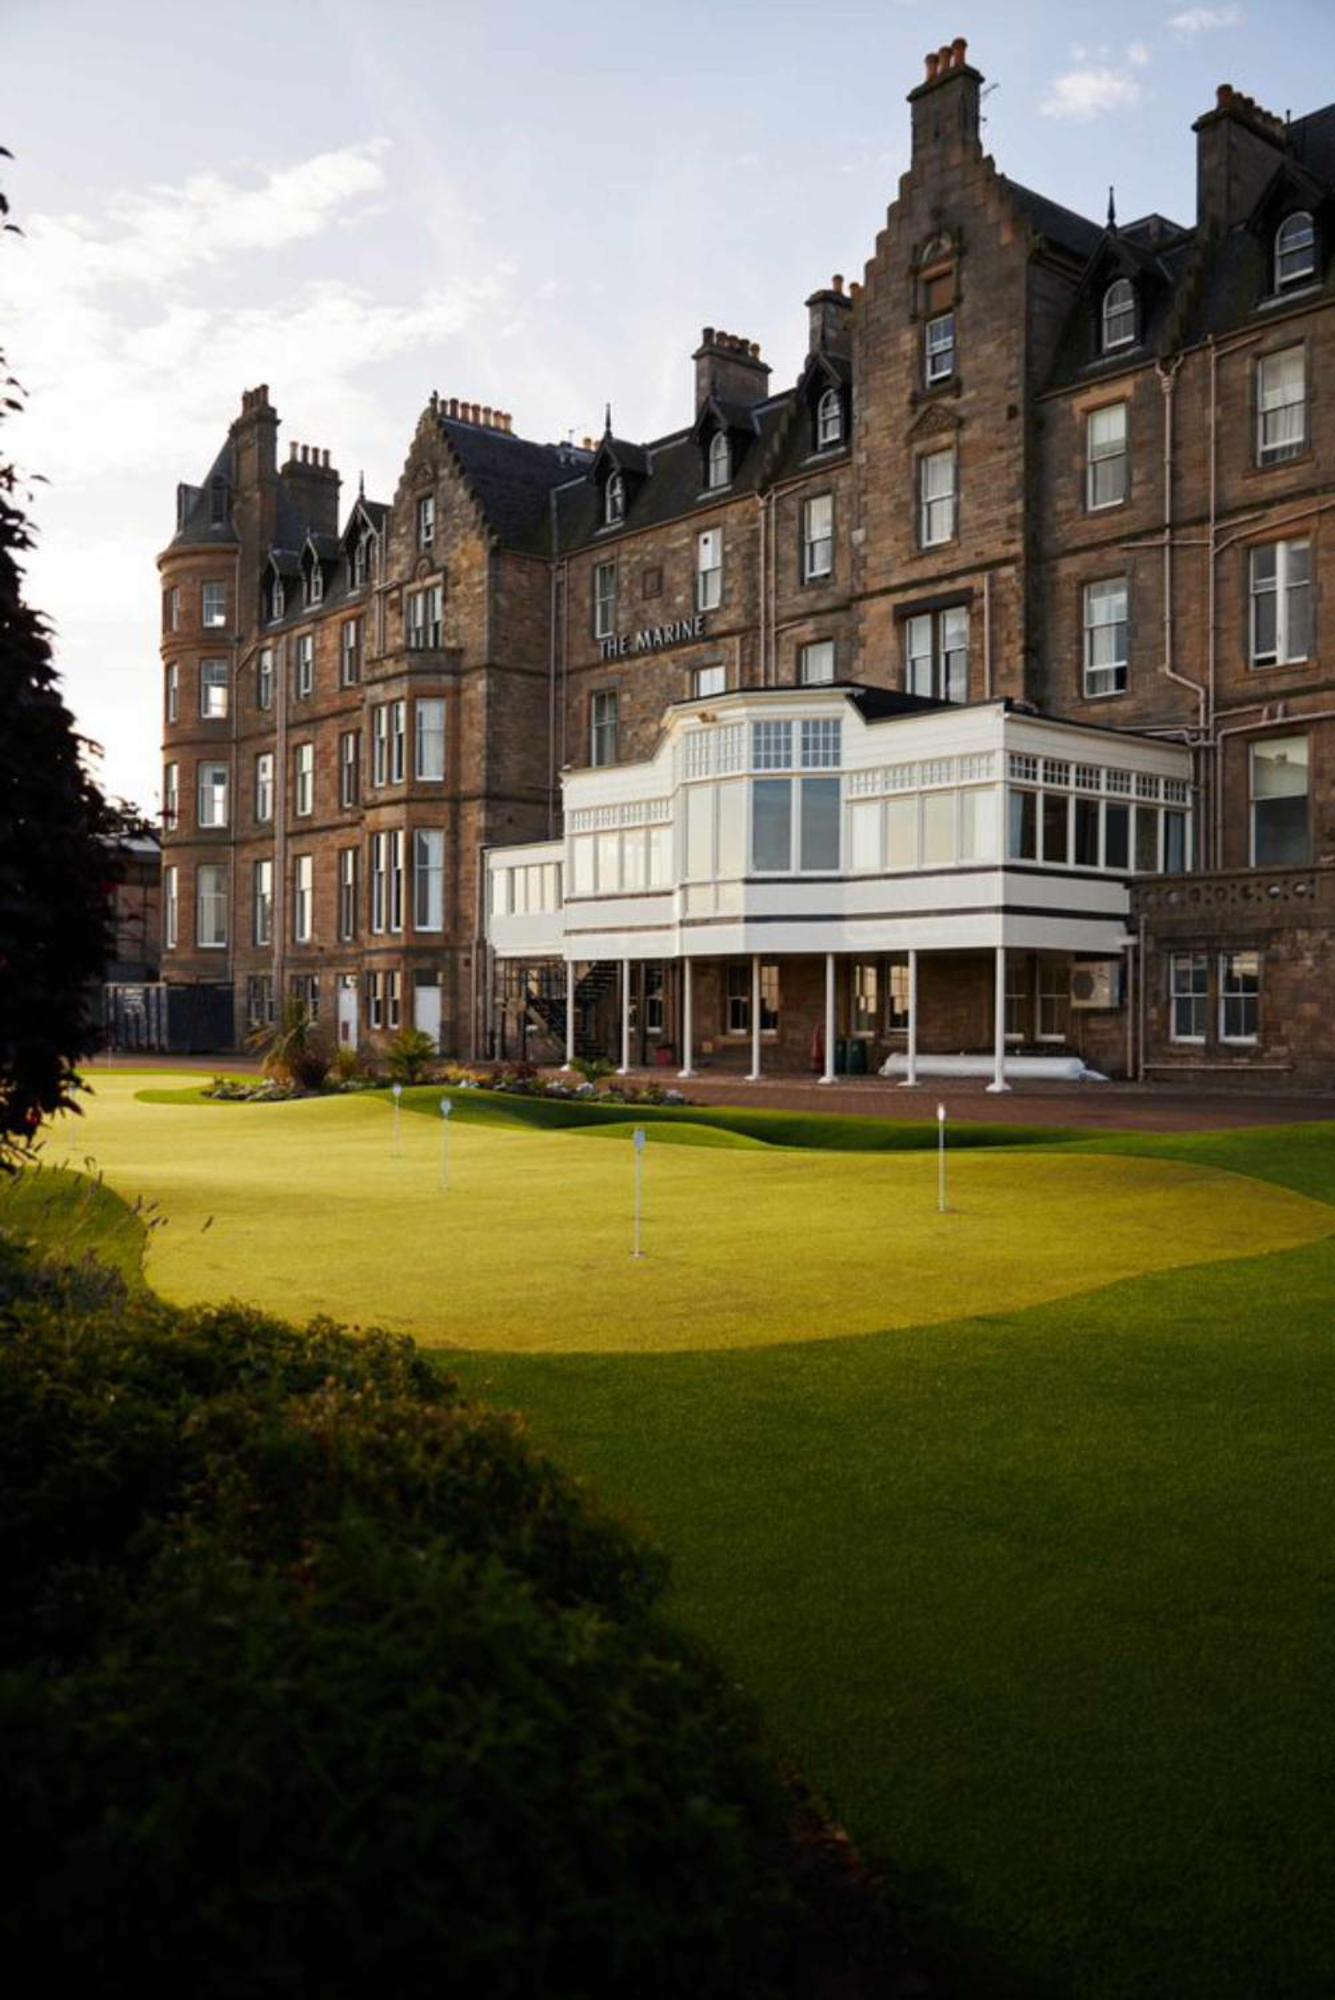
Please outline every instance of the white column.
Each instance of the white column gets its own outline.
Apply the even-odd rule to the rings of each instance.
[[[689,957],[682,960],[683,993],[682,1026],[682,1065],[678,1073],[679,1078],[686,1079],[693,1077],[695,1073],[692,1067],[693,1051],[693,1003],[692,962]]]
[[[627,1075],[630,1068],[630,982],[631,968],[629,959],[621,960],[621,1058],[618,1074]]]
[[[994,1080],[986,1087],[991,1094],[1008,1091],[1010,1087],[1005,1078],[1005,1044],[1006,954],[1004,946],[997,946],[995,953],[994,1037]]]
[[[570,1072],[573,1068],[576,1052],[576,982],[574,961],[565,961],[566,985],[565,1060],[562,1067],[564,1072]]]
[[[746,1081],[761,1081],[761,961],[758,954],[752,955],[751,1004],[751,1068]]]
[[[826,953],[824,1072],[819,1080],[823,1084],[832,1084],[836,1081],[835,1068],[835,1042],[836,1020],[835,995],[836,962],[834,953]]]
[[[908,950],[908,1021],[906,1055],[906,1075],[901,1081],[901,1087],[912,1087],[917,1085],[917,1029],[918,1007],[917,954],[916,947]]]

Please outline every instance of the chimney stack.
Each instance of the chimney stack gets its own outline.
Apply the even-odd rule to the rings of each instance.
[[[304,524],[317,533],[336,535],[338,531],[340,476],[331,463],[329,450],[292,441],[290,454],[279,475]]]
[[[915,165],[929,156],[979,149],[981,73],[967,63],[967,41],[959,36],[951,43],[926,55],[924,80],[909,94],[912,122],[912,158]]]
[[[1193,128],[1197,136],[1197,218],[1200,228],[1223,231],[1248,218],[1287,149],[1286,122],[1258,105],[1255,101],[1226,83],[1217,87],[1215,107],[1196,121]]]
[[[770,368],[762,361],[759,344],[711,327],[702,329],[701,346],[694,352],[697,413],[711,397],[750,408],[768,396]]]
[[[851,323],[852,295],[845,293],[843,275],[837,274],[832,278],[830,288],[814,292],[806,301],[809,317],[809,355],[821,352],[847,357],[851,349]]]

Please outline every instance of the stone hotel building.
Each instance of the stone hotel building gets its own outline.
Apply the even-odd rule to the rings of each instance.
[[[694,354],[694,401],[671,436],[546,445],[515,436],[507,413],[431,397],[391,502],[341,501],[327,452],[294,443],[281,466],[268,390],[250,390],[203,485],[179,489],[177,533],[162,557],[165,717],[164,978],[229,990],[237,1039],[297,995],[343,1043],[372,1043],[414,1023],[459,1055],[610,1053],[619,1061],[777,1071],[984,1069],[996,1084],[1052,1060],[1156,1079],[1331,1085],[1335,1071],[1335,541],[1324,523],[1335,502],[1335,105],[1284,121],[1227,85],[1197,122],[1196,215],[1092,221],[1002,175],[979,144],[980,77],[960,40],[932,55],[911,94],[911,160],[859,282],[815,290],[799,379],[777,390],[756,343],[707,326]]]

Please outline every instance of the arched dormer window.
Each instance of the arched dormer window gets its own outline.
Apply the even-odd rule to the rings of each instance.
[[[275,575],[273,579],[271,594],[271,617],[273,621],[279,621],[285,614],[285,586],[281,576]]]
[[[624,475],[618,470],[614,470],[607,479],[604,494],[604,521],[606,525],[617,525],[624,521],[626,509],[626,492]]]
[[[1274,285],[1277,292],[1314,277],[1316,268],[1316,248],[1314,222],[1310,212],[1298,211],[1285,218],[1279,227],[1274,240]]]
[[[324,591],[324,583],[322,566],[317,556],[311,555],[306,565],[304,582],[305,586],[304,594],[306,604],[311,606],[318,605],[322,602]]]
[[[1115,281],[1108,287],[1103,296],[1101,323],[1101,346],[1103,353],[1133,344],[1136,336],[1136,304],[1134,288],[1129,280],[1123,278]]]
[[[841,444],[843,440],[844,424],[842,400],[838,389],[830,386],[819,398],[816,411],[816,443],[818,449],[827,449]]]
[[[364,532],[356,536],[352,543],[350,559],[350,586],[355,589],[363,587],[367,581],[369,532]]]
[[[727,487],[732,481],[732,455],[731,444],[727,431],[721,428],[714,431],[710,440],[707,457],[707,485],[710,490]]]

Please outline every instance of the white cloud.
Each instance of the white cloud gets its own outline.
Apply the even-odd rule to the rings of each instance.
[[[1045,116],[1072,122],[1087,122],[1107,113],[1131,106],[1139,100],[1141,93],[1139,82],[1125,72],[1108,67],[1090,67],[1069,71],[1053,79],[1049,94],[1039,107]]]
[[[387,184],[386,142],[373,140],[258,174],[249,185],[209,172],[180,183],[112,193],[94,213],[32,216],[8,243],[6,359],[28,393],[27,411],[6,438],[9,448],[48,479],[35,506],[41,539],[29,566],[30,598],[52,616],[69,698],[85,730],[106,745],[108,784],[151,800],[156,762],[156,554],[171,533],[174,483],[202,479],[249,384],[270,381],[296,436],[333,447],[383,450],[379,386],[386,363],[419,357],[424,403],[445,346],[479,379],[439,385],[472,395],[486,389],[481,360],[491,358],[495,329],[512,321],[519,277],[513,265],[480,251],[466,216],[452,212],[449,277],[399,299],[356,261]],[[321,239],[326,276],[271,253]],[[397,432],[378,477],[393,477],[406,439]]]
[[[1169,17],[1167,25],[1182,39],[1189,40],[1202,33],[1241,25],[1244,18],[1243,9],[1235,4],[1222,7],[1193,7]]]
[[[1133,66],[1142,67],[1148,65],[1151,59],[1151,53],[1147,44],[1142,41],[1137,41],[1128,46],[1127,53],[1127,59]]]

